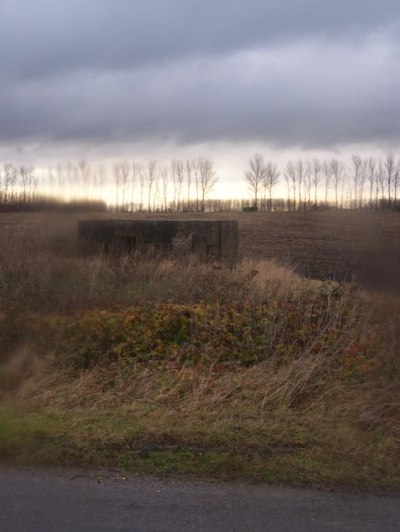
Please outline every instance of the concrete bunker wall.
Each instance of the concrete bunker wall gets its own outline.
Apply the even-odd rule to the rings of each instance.
[[[119,254],[152,249],[166,252],[171,251],[198,254],[204,258],[235,259],[238,251],[238,221],[226,220],[81,220],[79,224],[78,231],[81,249],[85,253],[106,253]]]

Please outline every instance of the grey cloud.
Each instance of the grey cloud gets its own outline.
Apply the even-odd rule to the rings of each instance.
[[[319,41],[312,41],[301,46],[243,52],[222,58],[182,61],[131,72],[78,73],[49,81],[44,85],[35,80],[20,88],[17,107],[0,103],[6,110],[5,121],[10,127],[0,130],[1,139],[5,141],[14,135],[16,139],[23,136],[61,140],[78,139],[91,139],[95,142],[114,140],[175,139],[179,144],[212,140],[237,141],[263,140],[283,145],[321,146],[349,142],[367,142],[400,138],[400,105],[397,95],[400,90],[400,76],[391,67],[398,50],[385,41],[368,42],[360,49],[345,47],[340,49]]]
[[[396,33],[400,18],[399,0],[323,2],[319,0],[234,0],[217,2],[213,0],[134,0],[93,0],[45,1],[3,0],[0,4],[1,31],[0,36],[0,143],[65,142],[123,142],[147,139],[170,140],[183,144],[212,141],[265,141],[280,146],[326,147],[353,142],[400,142],[400,110],[399,39]]]
[[[82,68],[113,69],[137,67],[144,64],[197,54],[229,53],[242,49],[318,35],[334,38],[339,35],[352,38],[376,28],[399,24],[400,6],[398,0],[352,0],[332,2],[317,0],[201,0],[136,0],[132,2],[125,0],[36,0],[31,2],[20,0],[5,0],[0,6],[2,29],[0,33],[0,62],[4,75],[26,78],[47,75],[66,70]]]

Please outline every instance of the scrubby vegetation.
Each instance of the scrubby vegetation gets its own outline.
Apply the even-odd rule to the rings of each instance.
[[[224,477],[241,477],[288,483],[399,489],[400,410],[399,316],[397,299],[368,294],[345,283],[307,280],[271,261],[243,259],[234,270],[220,264],[203,264],[192,257],[128,256],[116,261],[106,257],[79,258],[66,222],[52,238],[38,219],[35,231],[18,223],[2,234],[3,244],[0,278],[0,345],[1,361],[0,452],[4,459],[19,463],[107,465],[137,471],[187,473]]]

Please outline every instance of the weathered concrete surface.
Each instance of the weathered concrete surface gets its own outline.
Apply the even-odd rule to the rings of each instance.
[[[95,530],[116,531],[211,531],[331,532],[394,532],[400,530],[400,498],[392,496],[379,496],[368,494],[334,493],[305,489],[295,489],[234,483],[210,484],[194,481],[161,480],[149,477],[134,477],[128,478],[117,472],[57,471],[21,471],[2,468],[0,472],[0,528],[1,532],[40,531],[74,532]]]
[[[81,220],[79,224],[78,231],[82,252],[95,253],[101,251],[107,253],[121,253],[153,249],[157,251],[173,251],[179,253],[195,253],[203,257],[234,259],[237,255],[238,245],[238,222],[227,220]]]

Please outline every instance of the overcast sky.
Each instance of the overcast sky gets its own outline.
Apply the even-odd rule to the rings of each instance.
[[[0,0],[0,161],[20,159],[42,165],[45,159],[87,158],[91,160],[116,157],[163,158],[201,154],[210,156],[222,170],[238,160],[260,150],[276,159],[288,154],[345,152],[349,150],[399,150],[400,143],[400,0],[148,0]]]

